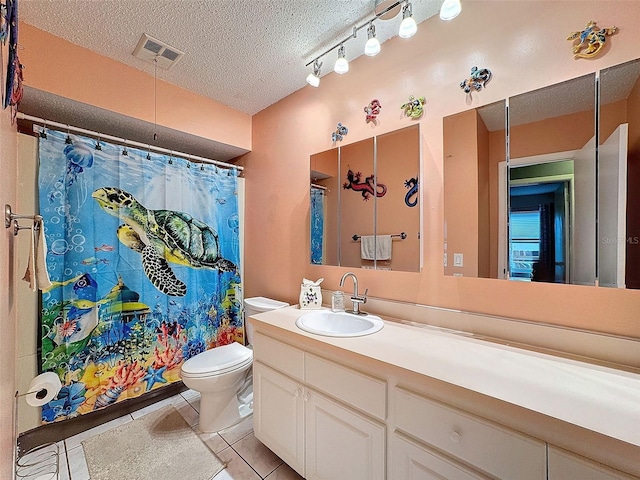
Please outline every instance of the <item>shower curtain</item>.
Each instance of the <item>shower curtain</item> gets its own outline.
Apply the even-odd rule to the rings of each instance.
[[[311,199],[311,207],[310,211],[311,219],[311,264],[323,264],[323,249],[324,227],[324,194],[323,190],[317,188],[311,187],[310,193]]]
[[[239,274],[239,226],[236,170],[196,164],[183,159],[115,145],[59,131],[47,130],[39,139],[39,201],[47,242],[47,266],[53,286],[42,294],[40,368],[58,373],[63,386],[58,396],[42,408],[43,423],[63,420],[99,409],[179,380],[180,365],[187,359],[205,350],[236,341],[244,342],[241,280]]]

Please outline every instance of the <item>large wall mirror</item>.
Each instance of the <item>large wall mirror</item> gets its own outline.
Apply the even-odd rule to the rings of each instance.
[[[505,122],[495,114],[504,110],[504,101],[444,118],[445,274],[588,285],[640,289],[640,189],[636,188],[640,180],[640,60],[634,60],[599,72],[510,98],[508,102],[508,143],[500,125]],[[507,155],[497,147],[509,145]],[[497,172],[491,169],[498,162]],[[487,167],[483,158],[489,158]]]
[[[595,73],[514,97],[509,100],[509,161],[508,170],[509,200],[509,242],[508,246],[509,272],[511,280],[594,285],[596,276],[596,166],[595,111]]]
[[[336,265],[357,268],[371,268],[387,270],[420,271],[420,206],[419,197],[420,143],[419,123],[409,127],[312,155],[310,159],[310,195],[311,201],[310,250],[311,264]]]
[[[640,289],[640,190],[638,186],[640,182],[640,59],[600,71],[598,179],[598,273],[599,286]]]
[[[506,274],[506,252],[500,245],[506,245],[506,225],[498,221],[506,210],[499,203],[499,198],[504,198],[506,187],[500,193],[499,166],[506,161],[506,101],[500,101],[445,118],[443,127],[444,157],[445,250],[444,255],[445,274],[487,278],[504,278]]]

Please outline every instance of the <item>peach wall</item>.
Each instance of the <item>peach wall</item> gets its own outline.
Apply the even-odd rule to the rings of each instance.
[[[25,66],[25,84],[30,87],[148,122],[154,123],[154,78],[143,71],[130,67],[21,22],[20,27],[21,61]],[[163,126],[245,149],[251,149],[251,116],[163,81],[157,81],[157,123]]]
[[[464,12],[452,22],[441,22],[437,17],[424,21],[412,39],[395,38],[383,44],[381,53],[374,58],[362,57],[352,62],[348,75],[324,75],[319,88],[305,87],[253,117],[253,151],[246,156],[247,199],[246,296],[263,295],[297,303],[301,277],[325,277],[324,288],[337,289],[340,277],[348,268],[310,265],[308,259],[308,224],[304,220],[309,209],[308,164],[310,154],[330,149],[330,135],[339,121],[350,129],[345,144],[409,125],[398,109],[411,95],[427,97],[426,112],[421,121],[423,164],[423,215],[424,269],[419,273],[357,270],[360,283],[372,296],[459,309],[640,337],[640,291],[567,285],[531,284],[502,280],[444,276],[442,265],[443,241],[443,174],[442,117],[612,66],[637,57],[640,40],[640,1],[598,2],[536,2],[476,1],[463,3]],[[602,26],[617,25],[620,32],[608,40],[603,55],[587,61],[573,59],[566,36],[592,17]],[[468,102],[458,86],[474,65],[490,68],[494,74],[491,83]],[[366,123],[362,110],[374,97],[380,100],[383,107],[377,127]]]
[[[6,479],[12,478],[13,466],[12,454],[15,448],[13,417],[14,394],[16,390],[17,324],[17,312],[15,295],[17,279],[21,277],[14,270],[13,260],[16,240],[11,230],[3,228],[0,243],[0,312],[0,382],[0,447],[0,478]],[[10,110],[0,111],[0,188],[0,205],[10,204],[16,212],[21,213],[16,207],[17,157],[17,140],[16,127],[10,122]],[[3,58],[7,58],[5,49]]]

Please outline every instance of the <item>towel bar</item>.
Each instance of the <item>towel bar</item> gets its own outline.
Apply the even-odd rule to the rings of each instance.
[[[5,203],[5,228],[11,228],[13,225],[13,232],[14,236],[18,236],[19,230],[28,229],[33,228],[31,227],[20,226],[17,219],[29,219],[38,222],[42,220],[42,217],[39,215],[25,215],[13,213],[10,205]],[[39,227],[36,223],[35,227],[36,231]]]
[[[407,234],[404,232],[399,233],[401,234],[392,234],[391,237],[399,237],[403,240],[407,238]],[[355,241],[359,240],[362,236],[360,235],[354,234],[351,238]]]

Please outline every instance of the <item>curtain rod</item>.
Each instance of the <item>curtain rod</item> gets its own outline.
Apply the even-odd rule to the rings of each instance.
[[[197,160],[204,163],[210,163],[215,165],[240,171],[245,169],[241,166],[180,152],[159,147],[101,133],[69,125],[47,120],[18,112],[16,118],[42,124],[45,128],[50,126],[72,131],[99,138],[101,140],[105,139],[123,143],[126,146],[139,147],[145,150],[151,150],[155,152],[168,154],[181,157],[190,160]]]

